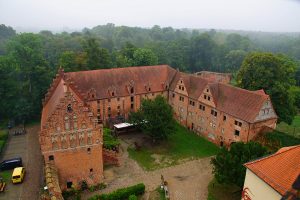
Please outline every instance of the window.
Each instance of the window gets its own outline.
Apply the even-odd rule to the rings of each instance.
[[[209,92],[209,89],[207,89],[206,92]]]
[[[213,116],[217,117],[217,111],[216,111],[212,109],[211,111],[211,115],[213,115]]]
[[[208,101],[210,101],[210,96],[208,96]]]
[[[152,93],[152,96],[154,96],[154,93]]]
[[[100,104],[100,100],[97,100],[97,104]]]
[[[174,94],[173,92],[172,97],[175,98],[175,93]]]
[[[200,110],[205,111],[205,106],[201,104],[200,103],[199,108]]]
[[[112,117],[111,116],[110,112],[108,115],[108,118]]]
[[[207,99],[207,97],[208,96],[204,95],[204,99]]]
[[[71,183],[73,182],[69,181],[67,183],[67,188],[71,188],[73,184]]]
[[[179,88],[181,91],[181,86],[179,84]]]
[[[108,102],[111,102],[111,99],[108,99]]]
[[[54,160],[54,156],[52,155],[51,155],[47,158],[49,158],[49,161]]]
[[[182,85],[182,91],[184,91],[184,87]]]
[[[112,96],[114,96],[114,92],[112,92]]]
[[[150,86],[148,89],[149,93],[151,90]]]
[[[120,101],[120,98],[118,96],[117,101]]]
[[[120,109],[120,105],[119,106],[118,104],[117,109]]]
[[[91,148],[87,148],[87,151],[90,152],[91,150]]]
[[[134,100],[134,97],[132,95],[131,97],[131,102],[135,101]]]
[[[135,88],[131,87],[130,92],[132,95],[134,93],[134,89]]]
[[[133,103],[132,105],[131,103],[131,109],[135,108],[134,107]]]
[[[223,119],[223,121],[226,121],[227,118],[224,114]]]
[[[184,102],[184,97],[180,96],[179,99],[180,101]]]
[[[97,120],[98,124],[101,124],[101,117],[99,116],[97,116]]]
[[[240,122],[236,120],[235,121],[235,125],[239,126],[240,128],[242,126],[242,122]]]
[[[235,134],[234,132],[235,136],[239,136],[240,135],[240,131],[239,130],[235,130]]]
[[[111,110],[111,107],[108,107],[108,112],[112,111]]]
[[[93,172],[93,168],[90,168],[90,172]]]
[[[195,102],[190,100],[189,104],[193,106],[195,105]]]
[[[67,108],[67,112],[71,113],[73,110],[71,104],[68,104]]]
[[[100,113],[100,108],[99,109],[98,107],[97,112]]]

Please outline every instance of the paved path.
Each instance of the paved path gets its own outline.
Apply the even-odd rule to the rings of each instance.
[[[23,165],[25,166],[26,173],[24,183],[20,184],[13,185],[10,181],[6,187],[5,192],[0,194],[0,200],[39,200],[39,192],[41,187],[42,179],[42,159],[39,144],[38,137],[39,125],[28,127],[26,135],[13,136],[11,135],[3,155],[3,159],[7,159],[19,156],[21,156],[23,161]]]
[[[127,147],[126,143],[122,142],[122,146],[123,150],[121,167],[112,167],[104,171],[105,181],[108,185],[108,187],[100,192],[107,193],[113,191],[119,188],[130,186],[142,182],[146,185],[146,194],[144,199],[148,199],[149,192],[154,190],[161,184],[161,176],[162,174],[169,185],[170,196],[172,200],[205,200],[207,197],[207,187],[212,178],[212,167],[210,163],[210,158],[206,158],[197,160],[189,161],[182,164],[152,171],[145,171],[132,159],[128,158]],[[86,199],[94,194],[99,193],[99,191],[92,194],[83,195],[83,199]]]

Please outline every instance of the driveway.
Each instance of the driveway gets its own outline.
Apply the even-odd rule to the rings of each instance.
[[[14,185],[9,181],[5,189],[5,192],[0,194],[0,200],[39,200],[39,195],[40,189],[42,186],[43,176],[42,163],[42,158],[39,145],[38,137],[39,125],[35,125],[27,128],[27,135],[20,135],[16,136],[10,135],[4,151],[2,157],[3,160],[19,156],[21,156],[23,161],[24,166],[26,171],[25,179],[23,183]]]

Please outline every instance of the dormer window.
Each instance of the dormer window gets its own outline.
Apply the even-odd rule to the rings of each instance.
[[[130,92],[132,95],[134,93],[134,89],[135,88],[131,87]]]
[[[209,92],[209,89],[207,89],[206,92]]]
[[[151,90],[150,86],[148,89],[149,93]]]
[[[112,92],[111,96],[114,96],[114,92]]]

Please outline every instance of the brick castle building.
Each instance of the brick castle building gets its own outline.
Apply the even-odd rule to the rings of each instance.
[[[208,78],[180,72],[166,65],[154,66],[120,68],[73,72],[64,72],[60,70],[47,93],[43,105],[40,139],[42,153],[46,162],[53,162],[58,169],[60,185],[64,188],[85,179],[90,184],[101,182],[103,171],[102,138],[102,124],[106,125],[126,120],[130,111],[137,111],[143,99],[152,99],[159,95],[164,96],[173,108],[175,117],[180,123],[196,133],[205,137],[216,144],[221,146],[240,141],[247,142],[255,136],[265,127],[276,128],[277,116],[273,108],[270,98],[263,90],[255,91],[250,91],[234,87]]]

